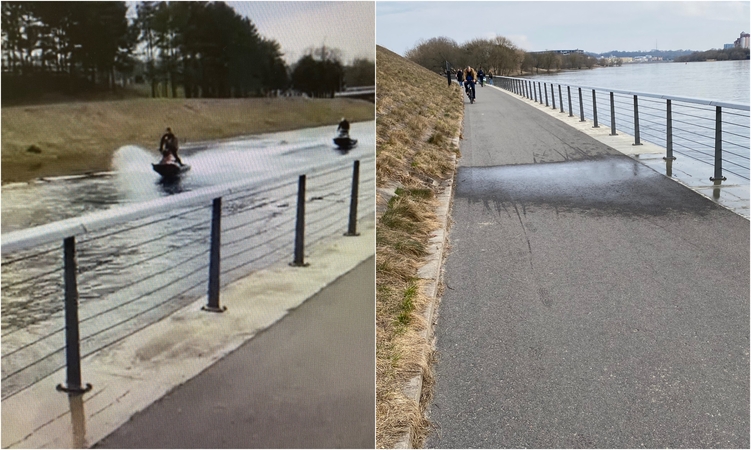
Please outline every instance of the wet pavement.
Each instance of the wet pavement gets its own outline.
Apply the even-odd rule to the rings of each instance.
[[[428,413],[435,426],[426,444],[432,448],[635,448],[640,447],[749,448],[749,221],[725,206],[694,191],[640,161],[635,155],[627,156],[602,142],[497,90],[478,88],[478,102],[467,105],[449,238],[451,249],[445,267],[445,287],[435,327],[437,358],[434,398]]]

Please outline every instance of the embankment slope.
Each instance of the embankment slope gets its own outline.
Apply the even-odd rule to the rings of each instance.
[[[418,268],[424,264],[430,237],[440,225],[436,220],[436,196],[441,189],[440,183],[453,175],[455,158],[458,154],[458,141],[463,115],[463,99],[458,83],[448,87],[446,78],[428,70],[382,47],[377,47],[377,97],[376,101],[378,214],[377,231],[377,425],[376,443],[378,448],[391,448],[404,444],[405,436],[409,436],[411,446],[420,449],[428,426],[423,409],[428,399],[424,398],[418,403],[404,393],[407,383],[416,376],[422,376],[422,384],[429,387],[432,379],[429,362],[431,357],[430,345],[423,332],[428,325],[425,320],[425,310],[429,300],[423,292],[423,282],[418,279]]]

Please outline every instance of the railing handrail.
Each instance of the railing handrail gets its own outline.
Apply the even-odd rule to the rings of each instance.
[[[13,252],[60,241],[68,237],[84,235],[101,229],[133,220],[141,219],[158,212],[163,212],[169,209],[199,205],[209,202],[215,198],[246,191],[261,184],[274,184],[289,180],[290,172],[286,172],[276,176],[266,177],[261,180],[243,180],[205,188],[131,205],[117,206],[107,210],[89,213],[84,215],[21,230],[14,231],[2,234],[0,242],[0,254],[4,255]],[[335,161],[334,162],[316,167],[307,172],[314,173],[333,168],[342,163]]]
[[[697,104],[749,111],[751,109],[751,105],[742,103],[727,102],[700,98],[678,96],[618,89],[580,85],[567,82],[557,82],[554,84],[560,84],[585,89],[604,91],[622,94],[634,95],[662,99],[667,99],[689,103],[693,103]],[[539,79],[535,79],[515,77],[507,77],[494,77],[505,79],[527,81],[540,81]]]

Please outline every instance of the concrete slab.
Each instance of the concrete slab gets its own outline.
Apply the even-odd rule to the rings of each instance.
[[[2,402],[2,448],[82,448],[89,447],[122,425],[134,414],[146,408],[174,388],[195,376],[283,317],[339,277],[375,253],[375,223],[367,222],[358,225],[360,237],[337,237],[309,250],[306,259],[311,266],[296,269],[285,262],[257,272],[226,287],[221,294],[220,304],[228,308],[223,314],[200,311],[207,302],[205,297],[182,309],[167,319],[126,338],[82,361],[82,382],[93,384],[93,389],[82,396],[72,397],[55,390],[56,385],[65,381],[65,371],[61,370]]]

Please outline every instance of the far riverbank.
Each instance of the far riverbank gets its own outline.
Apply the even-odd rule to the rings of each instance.
[[[309,99],[297,97],[293,98],[211,99],[143,99],[6,107],[2,108],[2,183],[29,181],[41,177],[72,175],[109,170],[113,153],[123,145],[135,145],[156,151],[160,137],[166,127],[171,127],[180,140],[181,146],[192,142],[203,141],[329,125],[335,126],[342,117],[346,117],[352,122],[375,120],[375,105],[368,101],[345,99]]]

